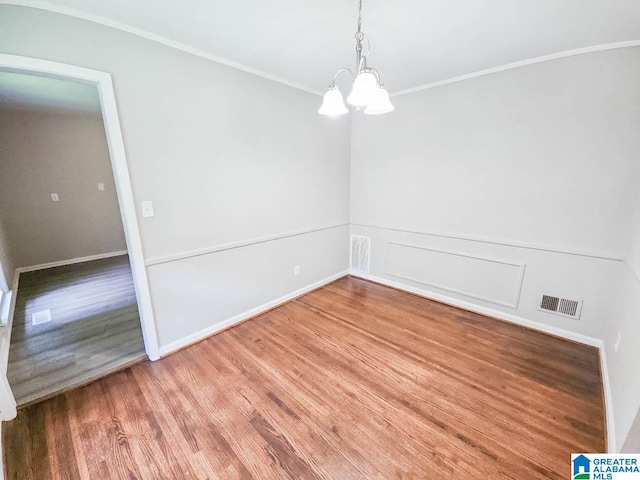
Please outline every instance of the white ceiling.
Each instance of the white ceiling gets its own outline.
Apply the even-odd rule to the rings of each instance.
[[[0,109],[21,109],[57,112],[99,114],[101,110],[99,96],[97,89],[94,85],[48,77],[0,71]]]
[[[371,39],[370,65],[378,69],[388,89],[395,92],[511,63],[565,51],[621,41],[640,40],[640,0],[364,0],[363,29]],[[352,67],[354,60],[354,35],[357,15],[357,0],[180,0],[56,0],[45,2],[34,0],[1,1],[5,3],[33,5],[95,18],[99,17],[160,36],[266,73],[314,91],[323,91],[328,85],[335,70],[343,66]]]

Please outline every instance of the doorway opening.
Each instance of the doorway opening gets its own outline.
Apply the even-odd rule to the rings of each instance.
[[[8,379],[18,405],[26,405],[92,380],[146,356],[153,360],[159,358],[158,347],[139,231],[111,80],[108,74],[73,66],[13,55],[0,55],[0,109],[4,132],[11,141],[3,142],[0,170],[4,182],[13,179],[0,199],[0,264],[8,284],[4,295],[12,295],[8,324],[3,328],[11,334],[0,345],[0,381]],[[11,394],[0,390],[0,413],[4,420],[14,417]]]

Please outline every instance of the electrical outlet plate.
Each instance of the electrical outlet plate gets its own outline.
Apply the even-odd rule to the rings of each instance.
[[[149,217],[154,217],[154,209],[152,201],[143,201],[141,202],[142,212],[142,216],[146,218]]]
[[[299,276],[300,274],[300,266],[298,265],[297,264],[294,268],[294,276]]]
[[[56,202],[59,201],[59,197],[57,193],[52,193],[51,196],[52,201]]]

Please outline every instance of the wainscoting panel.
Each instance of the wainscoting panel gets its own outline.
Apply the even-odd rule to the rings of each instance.
[[[410,281],[510,308],[517,309],[525,271],[525,264],[457,252],[400,243],[388,242],[385,274]]]

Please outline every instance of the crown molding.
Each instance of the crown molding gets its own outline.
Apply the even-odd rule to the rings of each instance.
[[[237,62],[221,57],[191,46],[142,29],[131,26],[111,19],[72,8],[56,5],[49,2],[37,0],[0,0],[0,5],[4,4],[39,9],[78,18],[129,33],[137,36],[208,60],[285,85],[321,97],[324,93],[318,91]]]
[[[487,69],[442,80],[406,89],[391,93],[392,96],[401,96],[433,88],[482,76],[530,65],[562,58],[602,51],[614,49],[640,46],[640,40],[627,41],[610,43],[570,50],[560,52],[511,63]]]
[[[191,46],[142,29],[131,26],[111,19],[72,8],[56,5],[49,2],[38,0],[0,0],[0,5],[5,4],[33,8],[74,17],[103,25],[153,41],[230,67],[315,95],[321,96],[325,93],[231,60],[221,57]],[[394,92],[391,92],[391,96],[401,96],[453,83],[499,72],[557,59],[601,51],[614,49],[640,46],[640,40],[625,41],[603,44],[560,52],[511,63],[426,84]]]

